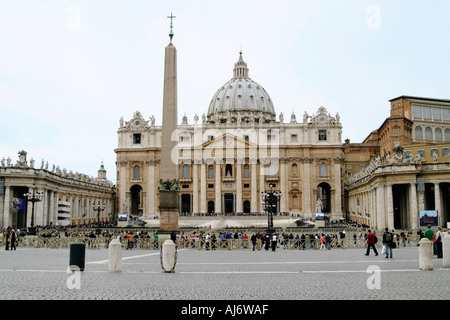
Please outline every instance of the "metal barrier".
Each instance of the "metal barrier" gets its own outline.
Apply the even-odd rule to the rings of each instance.
[[[72,243],[85,243],[88,249],[95,249],[108,248],[111,238],[101,236],[94,238],[89,238],[77,236],[71,237],[53,237],[25,236],[18,239],[18,247],[24,247],[47,248],[69,248]],[[214,250],[251,250],[253,246],[250,239],[211,239],[207,242],[202,238],[192,239],[193,238],[177,238],[176,242],[177,248],[181,249]],[[298,239],[280,239],[277,247],[289,250],[320,250],[321,246],[320,239],[308,236]],[[354,237],[348,234],[345,238],[333,237],[329,247],[332,249],[365,248],[367,245],[364,237]],[[160,250],[160,245],[158,240],[152,237],[136,238],[130,246],[127,238],[121,238],[121,243],[123,249]],[[419,237],[416,235],[411,235],[405,238],[395,237],[395,242],[397,247],[413,246],[418,246]],[[260,250],[265,246],[259,238],[256,243],[256,249]],[[380,248],[382,247],[381,235],[378,235],[379,240],[376,246]],[[2,238],[0,243],[5,243]],[[326,242],[324,247],[327,248]]]

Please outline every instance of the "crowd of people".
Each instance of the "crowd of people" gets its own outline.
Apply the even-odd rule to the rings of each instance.
[[[182,243],[184,247],[195,247],[199,245],[207,250],[215,250],[219,245],[218,241],[229,240],[242,240],[242,247],[249,245],[254,250],[256,248],[274,251],[278,248],[303,250],[310,249],[329,250],[343,246],[347,235],[345,230],[337,233],[307,232],[294,234],[285,232],[280,233],[274,232],[253,232],[249,237],[248,230],[244,229],[240,231],[222,231],[212,232],[201,231],[181,232],[171,236],[174,242]],[[140,230],[134,229],[129,230],[112,228],[112,224],[90,225],[50,226],[36,226],[39,236],[44,238],[67,237],[80,237],[85,243],[89,239],[102,237],[107,247],[111,240],[116,238],[120,240],[126,239],[127,249],[139,248],[139,239],[153,239],[157,247],[158,234],[145,229]],[[386,231],[380,235],[383,247],[382,253],[386,253],[386,257],[392,257],[392,249],[398,246],[406,246],[413,232],[406,233],[402,232],[398,233]],[[366,256],[372,250],[378,256],[376,245],[378,241],[378,236],[369,229],[368,233],[364,231],[354,232],[346,242],[356,245],[363,242],[367,249]],[[6,250],[15,250],[19,244],[21,238],[26,236],[29,231],[25,228],[15,230],[9,227],[1,230],[0,239],[2,239]],[[425,236],[434,243],[434,253],[438,258],[442,258],[442,230],[439,226],[435,233],[430,226],[425,231],[421,230],[418,231],[419,240]],[[90,231],[78,231],[90,229]]]

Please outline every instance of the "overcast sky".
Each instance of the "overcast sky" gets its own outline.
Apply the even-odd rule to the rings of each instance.
[[[322,105],[334,116],[338,111],[343,125],[343,140],[349,138],[351,142],[361,142],[389,116],[389,100],[402,95],[409,95],[435,98],[450,98],[450,42],[449,1],[397,0],[236,0],[219,1],[203,0],[190,1],[110,0],[0,0],[0,159],[10,157],[15,164],[20,150],[26,150],[39,168],[42,159],[66,169],[96,177],[102,160],[107,171],[107,177],[115,183],[115,166],[119,121],[122,115],[127,122],[138,109],[147,120],[154,114],[157,126],[161,124],[164,51],[169,42],[170,13],[174,13],[174,42],[178,55],[178,117],[186,114],[191,124],[195,115],[206,113],[211,99],[218,88],[231,79],[233,68],[241,50],[248,65],[250,78],[263,86],[273,100],[277,116],[282,112],[286,116],[316,113]]]

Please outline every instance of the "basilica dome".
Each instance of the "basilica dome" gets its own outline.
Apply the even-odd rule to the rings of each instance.
[[[240,52],[239,60],[235,64],[233,72],[233,78],[219,88],[212,98],[207,112],[208,121],[213,123],[217,121],[222,122],[235,122],[238,118],[248,122],[257,119],[263,118],[265,122],[270,121],[274,121],[276,116],[273,104],[271,98],[262,86],[249,78],[247,65],[242,58],[242,52]]]

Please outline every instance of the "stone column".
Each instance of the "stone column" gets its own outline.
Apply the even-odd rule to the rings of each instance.
[[[220,159],[216,159],[215,168],[215,212],[222,212],[221,193],[221,168],[222,160]]]
[[[265,178],[266,178],[265,174],[267,171],[265,165],[265,164],[260,161],[259,166],[259,190],[259,196],[261,192],[266,191],[265,188]],[[263,203],[261,197],[257,197],[259,201],[258,211],[264,212],[263,206]],[[267,191],[268,191],[271,189],[269,188]]]
[[[10,186],[5,186],[4,202],[3,215],[3,228],[8,228],[6,227],[10,226],[10,210],[11,198],[10,194],[11,188]]]
[[[342,192],[341,188],[342,184],[341,177],[341,164],[343,163],[343,159],[339,157],[335,157],[334,160],[334,172],[335,180],[334,178],[335,190],[334,200],[335,206],[333,211],[335,215],[334,219],[335,218],[341,218],[343,217],[342,210]]]
[[[200,173],[201,179],[201,183],[200,190],[201,196],[200,194],[201,199],[200,204],[201,209],[200,209],[202,213],[206,213],[207,212],[206,189],[207,191],[206,176],[206,165],[204,161],[204,159],[201,164],[201,175]]]
[[[195,214],[199,212],[198,199],[199,199],[198,188],[199,190],[198,181],[198,164],[199,166],[201,160],[199,159],[194,159],[193,164],[193,177],[192,175],[193,183],[193,196],[192,194],[193,202],[193,207],[192,214]]]
[[[313,158],[309,157],[306,157],[302,159],[303,168],[302,191],[302,208],[304,215],[305,218],[309,218],[312,216],[311,205],[311,165]]]
[[[440,225],[442,225],[444,221],[443,213],[441,209],[441,198],[440,185],[437,181],[437,183],[434,183],[434,192],[435,206],[435,210],[437,210],[438,214],[438,218]]]
[[[236,212],[243,212],[242,191],[242,165],[246,159],[238,158],[236,164]]]
[[[390,230],[394,229],[394,217],[393,204],[392,185],[388,184],[390,185],[386,185],[386,193],[387,217],[387,226],[389,229]]]
[[[378,185],[376,189],[376,194],[377,204],[376,209],[377,209],[376,213],[377,219],[377,227],[381,229],[386,227],[385,212],[385,193],[384,189],[385,189],[384,185]]]
[[[410,203],[410,228],[414,229],[418,229],[418,218],[419,218],[418,214],[417,193],[416,184],[417,183],[414,182],[410,183],[410,199],[409,197]]]
[[[287,191],[288,189],[287,184],[288,182],[286,178],[286,164],[287,160],[286,158],[282,158],[281,160],[280,158],[280,191],[282,195],[280,199],[280,212],[284,212],[288,211],[287,209],[287,205],[286,205],[288,197],[288,193]]]
[[[145,163],[147,163],[147,187],[146,208],[146,212],[143,213],[149,215],[154,215],[156,212],[156,204],[157,200],[156,195],[156,189],[157,187],[155,181],[155,168],[157,164],[157,160],[149,160]]]
[[[130,210],[131,203],[128,201],[127,190],[128,165],[128,161],[119,161],[118,165],[119,167],[119,195],[118,212],[121,213],[128,214],[129,212],[125,212],[124,211],[125,204],[128,209],[128,211]]]
[[[251,171],[251,212],[259,212],[257,205],[258,204],[257,183],[257,159],[253,158],[254,159],[250,159]]]

